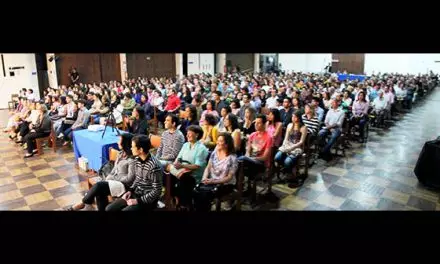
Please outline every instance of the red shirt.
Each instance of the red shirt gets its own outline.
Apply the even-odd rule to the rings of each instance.
[[[165,109],[167,111],[174,110],[178,107],[180,107],[180,98],[173,94],[172,96],[168,97],[167,102]]]
[[[258,157],[263,155],[266,150],[267,149],[272,147],[273,143],[271,135],[266,131],[262,133],[256,132],[255,132],[250,135],[248,140],[250,145],[251,145],[251,157]],[[270,159],[265,160],[265,166],[268,167],[270,166]]]

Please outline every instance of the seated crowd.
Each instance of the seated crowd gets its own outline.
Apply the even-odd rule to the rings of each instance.
[[[369,121],[380,127],[402,108],[411,109],[413,103],[437,84],[437,76],[432,74],[415,76],[411,75],[386,74],[368,77],[364,80],[339,80],[336,74],[323,74],[295,73],[278,75],[272,74],[235,74],[193,75],[179,79],[171,78],[131,79],[124,82],[113,81],[97,84],[76,84],[72,86],[45,89],[43,100],[35,100],[32,90],[22,91],[16,108],[11,114],[5,132],[10,133],[10,138],[27,150],[25,158],[33,156],[36,152],[35,139],[53,134],[67,146],[72,140],[74,131],[85,129],[91,124],[104,124],[110,112],[114,113],[116,125],[121,124],[128,133],[121,135],[119,146],[120,152],[110,173],[90,189],[81,202],[73,206],[68,210],[79,210],[96,201],[98,210],[134,210],[155,208],[167,179],[171,180],[172,196],[179,208],[194,208],[200,211],[209,211],[214,199],[234,191],[239,163],[243,165],[245,177],[252,178],[272,167],[283,170],[288,176],[289,187],[296,188],[303,184],[307,176],[297,173],[296,167],[300,156],[305,153],[308,141],[317,143],[319,157],[327,161],[332,158],[331,150],[342,134],[355,128],[359,130],[359,142],[365,141],[364,128]],[[157,134],[158,128],[163,128],[160,145],[153,155],[150,137],[153,125]],[[108,196],[119,197],[109,205]]]

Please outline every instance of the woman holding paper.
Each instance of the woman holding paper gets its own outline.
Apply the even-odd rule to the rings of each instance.
[[[77,211],[85,208],[86,205],[90,205],[96,200],[98,211],[105,211],[105,209],[108,204],[108,196],[118,197],[125,193],[126,187],[131,185],[133,183],[135,174],[130,172],[134,169],[134,159],[132,158],[131,143],[133,135],[128,133],[125,133],[120,135],[119,148],[121,150],[115,162],[115,164],[112,170],[105,180],[97,182],[86,194],[82,200],[83,201],[67,209],[69,211]]]

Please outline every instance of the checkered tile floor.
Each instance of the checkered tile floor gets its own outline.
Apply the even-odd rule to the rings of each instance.
[[[367,144],[352,143],[353,147],[346,151],[346,157],[336,159],[328,163],[316,163],[309,171],[309,177],[302,188],[290,189],[285,185],[275,184],[272,191],[280,198],[277,204],[265,204],[253,209],[260,210],[440,210],[439,192],[428,190],[419,184],[413,172],[420,151],[425,141],[435,138],[440,135],[440,121],[438,117],[440,96],[440,89],[437,89],[427,100],[397,121],[389,130],[371,130]],[[55,153],[49,149],[45,149],[44,154],[23,160],[24,151],[9,140],[2,131],[0,137],[0,210],[59,210],[80,201],[87,188],[86,176],[76,168],[73,152],[70,147],[61,148]],[[245,204],[243,210],[250,210],[249,206]],[[7,118],[4,112],[0,117]]]
[[[55,210],[62,209],[80,200],[87,189],[87,185],[86,176],[81,176],[74,165],[74,156],[71,148],[60,149],[55,153],[50,149],[44,149],[44,154],[27,159],[22,158],[25,153],[2,133],[0,140],[0,210]]]

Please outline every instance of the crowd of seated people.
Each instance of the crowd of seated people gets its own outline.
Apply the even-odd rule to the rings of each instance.
[[[415,75],[384,74],[369,76],[364,81],[352,80],[339,81],[337,75],[326,74],[292,73],[283,75],[250,73],[246,74],[235,73],[218,75],[201,74],[178,78],[146,78],[130,79],[124,82],[112,81],[107,83],[79,84],[45,89],[43,100],[35,102],[31,92],[22,93],[16,108],[11,114],[5,131],[10,133],[10,138],[20,144],[26,145],[27,157],[35,155],[35,138],[46,136],[53,129],[59,139],[67,146],[72,140],[73,132],[85,128],[90,124],[103,123],[113,107],[120,110],[125,129],[135,137],[128,139],[122,138],[120,144],[121,152],[117,162],[127,159],[133,159],[134,169],[129,169],[126,161],[115,173],[132,173],[127,177],[114,177],[110,179],[124,182],[114,206],[108,205],[103,197],[112,194],[112,187],[104,180],[72,210],[81,209],[95,198],[100,200],[99,210],[125,210],[151,208],[151,204],[157,201],[165,178],[170,176],[176,203],[184,208],[194,206],[198,210],[208,210],[211,202],[215,197],[231,190],[234,184],[238,161],[242,162],[246,177],[255,177],[258,173],[267,171],[273,163],[289,174],[289,187],[298,188],[304,183],[306,177],[297,174],[295,168],[299,156],[305,151],[306,137],[319,146],[319,157],[327,161],[332,158],[331,151],[346,126],[359,128],[361,144],[364,139],[364,128],[373,116],[379,126],[398,112],[399,107],[409,109],[433,87],[437,85],[437,75]],[[151,143],[147,136],[153,132],[150,120],[155,120],[161,136],[161,143],[156,155],[150,156]],[[132,147],[128,150],[127,143],[131,139]]]

